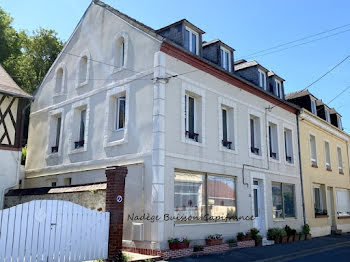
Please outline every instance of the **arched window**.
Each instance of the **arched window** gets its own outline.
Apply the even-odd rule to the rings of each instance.
[[[87,74],[88,64],[88,60],[87,56],[83,56],[80,61],[79,68],[79,84],[82,84],[87,81]]]
[[[64,91],[63,87],[64,79],[64,71],[62,67],[59,67],[56,72],[55,87],[55,93],[57,93],[58,94],[63,92]]]
[[[117,40],[116,45],[116,55],[115,59],[116,59],[115,63],[118,67],[122,67],[125,66],[125,42],[124,37],[121,37]]]

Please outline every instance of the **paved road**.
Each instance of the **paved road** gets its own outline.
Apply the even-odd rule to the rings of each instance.
[[[331,260],[338,262],[343,261],[350,261],[350,233],[342,236],[330,236],[315,238],[308,241],[302,241],[291,243],[281,244],[270,246],[239,249],[223,253],[201,256],[176,259],[170,261],[193,262],[227,262],[231,261],[240,262],[258,261],[262,262],[271,261],[294,261],[326,261],[331,262]]]

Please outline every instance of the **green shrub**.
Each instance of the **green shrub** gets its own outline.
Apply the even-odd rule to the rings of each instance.
[[[305,224],[302,228],[302,233],[306,235],[306,234],[310,234],[310,228],[308,224]]]
[[[26,158],[27,152],[27,144],[26,146],[22,148],[21,161],[21,165],[25,165]]]
[[[258,235],[259,235],[259,231],[260,232],[257,228],[252,228],[250,231],[250,232],[252,239],[256,240]]]
[[[237,232],[237,240],[240,241],[244,238],[244,233],[243,232],[239,232],[238,234]]]

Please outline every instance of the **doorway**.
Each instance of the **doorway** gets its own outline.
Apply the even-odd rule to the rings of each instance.
[[[261,195],[262,187],[261,188],[262,182],[258,180],[253,180],[253,214],[255,218],[254,221],[254,226],[262,232],[263,230],[263,214],[262,209],[263,211],[262,204],[262,199]]]

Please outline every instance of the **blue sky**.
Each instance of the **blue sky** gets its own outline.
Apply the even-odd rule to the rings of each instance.
[[[206,32],[204,40],[209,40],[219,38],[237,50],[234,57],[239,58],[261,50],[350,23],[349,11],[350,7],[350,1],[344,0],[331,1],[321,0],[298,0],[288,1],[268,0],[264,1],[258,0],[221,0],[217,1],[201,0],[186,1],[182,0],[173,1],[155,0],[105,0],[106,3],[136,19],[156,29],[164,26],[183,18],[187,19]],[[264,56],[252,57],[268,68],[274,71],[286,80],[285,84],[286,92],[290,92],[304,88],[335,65],[350,53],[350,25],[327,35],[349,30],[335,36]],[[67,40],[90,2],[89,0],[0,0],[0,6],[14,17],[14,26],[18,29],[32,30],[42,27],[56,30],[61,39]],[[348,60],[316,84],[311,87],[310,91],[327,103],[345,88],[350,85],[350,58]],[[330,105],[343,115],[343,124],[347,132],[350,132],[350,107],[347,103],[350,97],[350,88],[344,94],[335,100]]]

